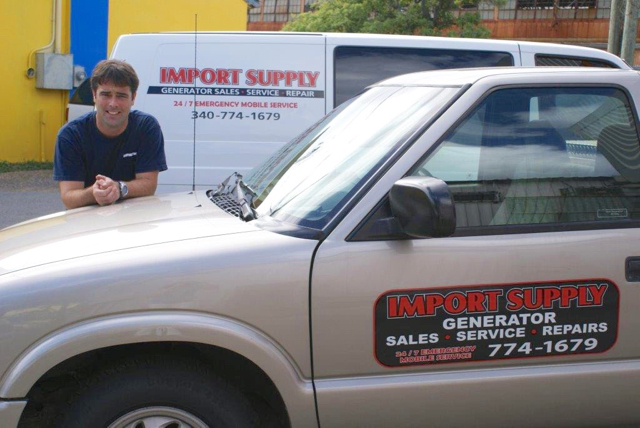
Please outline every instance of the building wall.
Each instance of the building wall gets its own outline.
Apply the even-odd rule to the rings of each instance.
[[[198,31],[246,31],[247,3],[243,0],[181,0],[179,7],[171,9],[156,0],[72,0],[71,19],[71,50],[74,55],[74,63],[85,67],[88,76],[99,61],[108,57],[115,42],[120,34],[165,31],[193,31],[195,22],[194,15],[198,14]]]
[[[83,66],[88,76],[99,61],[107,58],[108,13],[109,7],[109,0],[72,0],[71,15],[71,52],[74,56],[74,64]]]
[[[108,52],[109,54],[118,36],[123,34],[162,31],[194,31],[195,15],[198,14],[198,31],[246,31],[247,3],[243,0],[181,0],[177,3],[163,2],[156,0],[110,0],[109,10]]]
[[[18,162],[30,160],[52,160],[57,133],[64,123],[69,91],[36,89],[36,78],[27,79],[26,72],[29,52],[47,45],[51,39],[52,11],[55,0],[0,0],[0,14],[3,18],[0,28],[0,36],[3,41],[3,60],[0,64],[0,79],[3,83],[3,101],[0,107],[0,161]],[[139,32],[172,31],[192,31],[194,27],[194,15],[198,13],[198,31],[246,31],[247,3],[243,0],[183,0],[169,8],[170,4],[156,0],[57,0],[61,7],[61,53],[74,53],[74,63],[85,66],[88,75],[95,64],[108,56],[115,41],[120,34]],[[31,66],[35,68],[35,55],[31,55]]]
[[[491,37],[497,39],[509,39],[552,42],[579,43],[585,44],[594,43],[607,43],[608,37],[609,19],[564,19],[560,20],[546,19],[519,19],[515,20],[503,20],[483,21],[483,25],[491,31]]]
[[[484,25],[491,32],[490,39],[510,39],[573,44],[605,49],[607,44],[611,0],[584,0],[580,3],[561,1],[556,3],[560,5],[570,3],[573,7],[521,7],[525,4],[533,5],[533,0],[506,0],[501,7],[496,7],[491,1],[480,1],[478,6],[464,7],[454,11],[455,16],[466,13],[479,13]],[[247,16],[249,31],[280,31],[285,24],[302,11],[308,11],[310,6],[320,0],[262,0],[259,6],[250,10]],[[640,26],[638,25],[637,46],[634,65],[640,65]],[[575,7],[576,4],[585,4],[590,3],[591,7]],[[536,4],[547,3],[550,0],[537,0]]]
[[[47,45],[51,39],[52,27],[51,21],[53,0],[29,0],[25,1],[0,1],[0,14],[3,18],[0,28],[0,37],[3,41],[3,59],[0,63],[0,79],[3,83],[3,101],[0,105],[0,160],[15,162],[30,160],[51,160],[57,133],[64,120],[65,111],[68,95],[68,91],[36,89],[36,78],[27,79],[28,54],[33,50]],[[69,53],[69,32],[70,0],[60,0],[62,14],[61,43],[61,53]],[[31,66],[35,68],[35,53],[31,58]]]

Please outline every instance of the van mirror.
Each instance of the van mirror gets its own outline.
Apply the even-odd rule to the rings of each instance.
[[[453,234],[456,226],[456,219],[455,208],[451,194],[445,182],[433,177],[405,177],[394,184],[389,194],[389,199],[392,213],[399,223],[404,233],[412,237],[420,238],[433,237],[445,237]]]

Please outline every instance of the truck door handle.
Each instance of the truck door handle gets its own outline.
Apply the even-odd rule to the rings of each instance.
[[[640,282],[640,257],[628,257],[625,263],[626,267],[625,268],[626,280],[629,282]]]

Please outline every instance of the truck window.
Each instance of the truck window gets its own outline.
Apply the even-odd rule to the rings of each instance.
[[[589,58],[572,57],[552,55],[547,55],[535,54],[535,66],[566,66],[589,67],[612,68],[620,68],[615,65],[606,61]]]
[[[502,66],[513,66],[514,62],[511,54],[504,52],[406,48],[393,48],[350,46],[338,46],[334,52],[334,71],[335,83],[334,106],[337,106],[356,95],[366,87],[379,81],[398,75],[421,71],[444,69]]]
[[[351,102],[340,108],[340,114],[328,115],[311,129],[252,172],[247,178],[246,184],[258,193],[255,204],[258,216],[269,216],[275,219],[312,229],[322,230],[341,209],[381,167],[409,136],[440,112],[441,108],[460,93],[460,87],[375,87],[366,91]]]
[[[637,190],[640,183],[640,144],[633,112],[623,91],[613,88],[519,88],[495,91],[470,113],[464,121],[446,136],[434,153],[412,171],[411,175],[431,175],[447,182],[455,200],[458,228],[485,228],[489,226],[559,224],[589,222],[591,227],[601,227],[603,222],[614,228],[640,217],[640,194]]]

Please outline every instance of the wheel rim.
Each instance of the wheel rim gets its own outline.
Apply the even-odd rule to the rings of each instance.
[[[179,409],[170,407],[159,407],[149,407],[135,410],[124,415],[111,424],[108,428],[210,428],[205,423],[195,416],[189,413]]]

